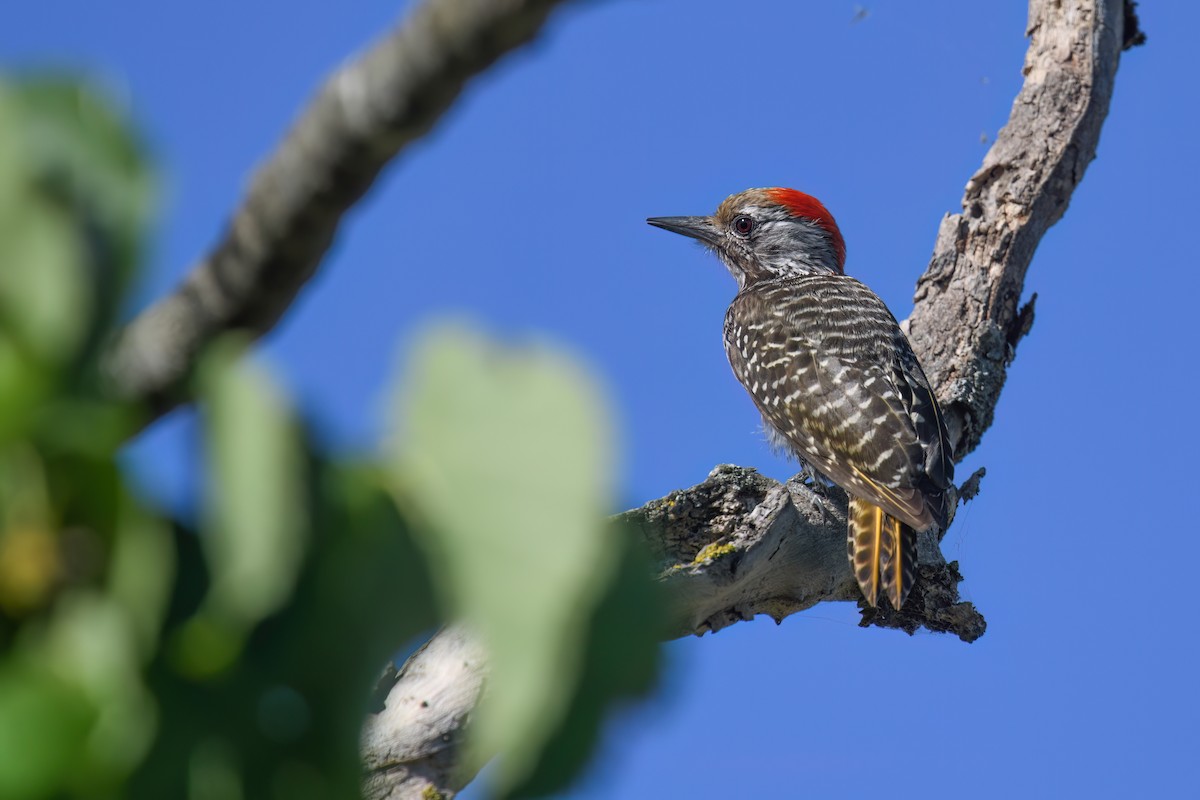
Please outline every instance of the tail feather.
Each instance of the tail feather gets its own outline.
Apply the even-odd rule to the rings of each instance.
[[[855,577],[869,605],[875,606],[880,586],[880,553],[882,541],[882,523],[884,515],[882,509],[866,501],[851,496],[849,501],[848,552]]]
[[[892,606],[898,610],[902,607],[915,582],[917,561],[917,537],[915,531],[895,518],[885,515],[883,542],[880,571],[882,576],[882,587]]]
[[[915,582],[917,561],[916,534],[912,529],[884,512],[882,508],[867,501],[852,497],[849,505],[848,550],[853,572],[868,604],[875,606],[881,589],[895,610],[901,608]]]

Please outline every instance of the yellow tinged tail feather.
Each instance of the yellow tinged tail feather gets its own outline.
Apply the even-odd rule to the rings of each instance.
[[[849,501],[848,526],[848,554],[855,577],[869,605],[875,606],[880,583],[880,556],[883,512],[880,507],[852,496]]]
[[[868,604],[875,606],[881,589],[894,609],[900,610],[915,582],[917,558],[915,531],[870,502],[851,496],[849,506],[848,549],[852,570]]]

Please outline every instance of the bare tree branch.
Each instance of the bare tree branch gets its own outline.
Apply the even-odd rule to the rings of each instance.
[[[961,212],[942,219],[929,268],[919,280],[907,333],[932,382],[937,385],[958,460],[974,449],[992,421],[994,410],[1018,341],[1032,326],[1032,303],[1019,309],[1026,271],[1042,235],[1064,214],[1071,196],[1095,154],[1102,124],[1107,114],[1120,53],[1126,42],[1124,29],[1127,15],[1132,19],[1131,44],[1136,42],[1136,16],[1123,0],[1031,0],[1027,34],[1031,37],[1023,70],[1025,82],[1012,107],[1009,120],[966,187]]]
[[[764,613],[777,621],[824,601],[862,601],[846,555],[846,494],[836,487],[815,489],[794,479],[783,485],[748,468],[725,465],[715,468],[706,481],[621,515],[620,520],[637,528],[665,565],[660,575],[670,602],[670,635],[703,635]],[[982,636],[987,624],[970,603],[958,603],[957,583],[961,580],[956,564],[948,564],[942,556],[937,536],[932,531],[919,539],[920,579],[901,612],[887,607],[870,608],[862,602],[863,624],[899,628],[912,633],[921,628],[952,633],[968,643]]]
[[[409,659],[398,673],[385,675],[380,684],[387,693],[386,706],[372,716],[364,730],[361,747],[367,772],[364,787],[365,795],[374,798],[450,798],[475,777],[458,769],[458,748],[466,722],[481,693],[486,670],[486,657],[477,639],[461,627],[445,628]]]
[[[660,576],[671,604],[668,634],[674,638],[716,630],[766,613],[777,620],[826,600],[857,600],[861,595],[846,559],[846,495],[837,487],[819,493],[800,483],[781,484],[748,468],[722,464],[704,482],[618,516],[614,521],[639,532],[663,565]],[[376,692],[385,698],[382,710],[368,717],[362,744],[367,774],[365,795],[372,799],[436,796],[449,799],[475,776],[463,773],[457,759],[458,745],[483,687],[487,666],[480,643],[458,626],[439,633],[396,674],[386,674]],[[864,607],[864,623],[915,631],[920,627],[954,633],[967,642],[983,634],[986,623],[970,603],[958,603],[956,565],[945,563],[933,533],[919,541],[920,578],[902,612]]]
[[[961,212],[942,220],[930,265],[918,283],[913,313],[904,326],[943,402],[958,460],[976,447],[990,422],[1017,344],[1033,324],[1033,301],[1019,308],[1026,272],[1041,235],[1061,217],[1096,150],[1122,48],[1144,42],[1131,2],[1124,0],[1030,0],[1025,80],[1005,127],[966,188]],[[745,468],[721,466],[702,485],[671,493],[619,518],[639,531],[663,564],[661,576],[671,601],[674,635],[702,634],[763,613],[778,619],[826,600],[850,600],[859,597],[845,554],[846,498],[838,489],[818,494],[794,481],[784,486]],[[920,579],[903,611],[863,608],[863,625],[951,631],[967,642],[982,636],[986,623],[970,603],[959,602],[957,564],[945,562],[933,534],[919,541]],[[431,775],[429,762],[419,758],[399,765],[370,744],[388,738],[379,734],[365,744],[364,755],[373,770],[368,797],[412,797],[416,794],[388,793],[408,774]],[[460,694],[464,706],[440,709],[442,718],[467,720],[476,698]],[[402,675],[386,701],[389,708],[412,693],[411,681]],[[427,784],[449,798],[459,786],[447,779]],[[978,473],[965,482],[963,495],[978,491]],[[443,775],[452,775],[453,756],[443,763]],[[381,723],[373,716],[366,730],[375,731]],[[456,739],[462,730],[438,733]]]
[[[215,248],[193,267],[179,287],[135,318],[119,337],[106,368],[118,393],[147,401],[157,414],[164,413],[183,399],[184,385],[203,346],[223,332],[239,328],[256,337],[270,331],[312,275],[331,244],[343,215],[365,194],[381,171],[403,148],[424,134],[456,99],[468,79],[484,71],[501,56],[533,38],[558,0],[426,0],[396,29],[362,56],[334,72],[279,146],[254,175],[244,199]]]

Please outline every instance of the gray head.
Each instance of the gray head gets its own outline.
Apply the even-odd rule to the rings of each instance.
[[[783,188],[748,189],[727,198],[712,216],[648,218],[649,224],[696,239],[715,251],[743,288],[758,281],[781,277],[820,273],[843,273],[845,246],[843,238],[831,214],[816,198],[795,190]]]

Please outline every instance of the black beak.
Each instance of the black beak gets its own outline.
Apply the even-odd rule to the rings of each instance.
[[[709,217],[699,216],[680,216],[676,217],[663,217],[647,218],[647,224],[669,231],[696,239],[710,246],[718,246],[720,239],[719,233]]]

